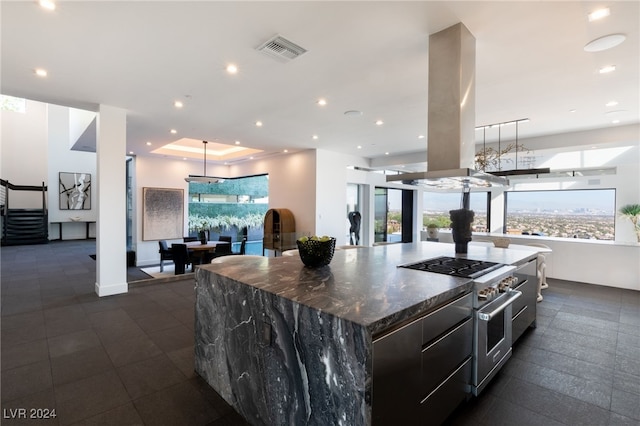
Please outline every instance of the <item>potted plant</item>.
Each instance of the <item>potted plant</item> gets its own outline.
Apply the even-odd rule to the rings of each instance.
[[[437,224],[433,223],[429,223],[427,226],[427,234],[429,239],[437,240],[439,236],[439,229]]]
[[[622,206],[619,211],[621,215],[631,221],[634,227],[634,228],[638,242],[640,242],[640,204],[627,204],[629,205]]]

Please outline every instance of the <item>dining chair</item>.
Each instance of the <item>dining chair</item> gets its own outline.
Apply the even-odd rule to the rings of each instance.
[[[164,268],[163,262],[166,260],[173,260],[173,256],[172,251],[170,248],[168,248],[166,240],[159,240],[158,243],[159,243],[160,263],[160,272],[163,272]]]
[[[223,255],[232,253],[232,248],[231,250],[232,242],[232,237],[228,236],[219,236],[218,241],[222,242],[226,242],[229,244],[222,244],[216,247],[215,253]]]
[[[184,274],[187,265],[191,264],[191,272],[194,272],[194,263],[190,255],[188,248],[186,244],[179,244],[175,243],[177,244],[172,244],[172,249],[173,259],[175,266],[175,270],[174,268],[175,275]]]

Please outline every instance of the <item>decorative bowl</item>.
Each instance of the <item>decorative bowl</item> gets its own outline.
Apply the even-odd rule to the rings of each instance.
[[[331,262],[335,249],[336,239],[332,237],[326,241],[314,240],[310,239],[305,241],[296,241],[300,257],[304,264],[309,267],[315,267],[326,266]]]
[[[75,222],[79,221],[83,218],[79,217],[75,216],[77,217],[69,217],[70,221]]]
[[[502,238],[498,237],[500,238],[495,238],[493,242],[495,247],[500,248],[508,248],[508,247],[510,244],[510,239],[508,238]]]

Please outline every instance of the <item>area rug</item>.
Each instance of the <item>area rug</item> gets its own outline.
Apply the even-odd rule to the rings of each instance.
[[[154,278],[160,278],[172,276],[176,276],[174,266],[176,266],[173,263],[169,264],[164,264],[164,271],[160,272],[160,265],[141,268],[142,271]],[[192,272],[189,266],[186,271],[186,275]]]

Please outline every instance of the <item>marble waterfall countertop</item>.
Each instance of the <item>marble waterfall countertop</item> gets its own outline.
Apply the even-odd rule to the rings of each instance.
[[[397,267],[398,265],[441,256],[459,257],[513,265],[528,259],[537,254],[534,247],[531,251],[469,246],[467,254],[455,254],[453,244],[430,242],[418,242],[409,244],[393,244],[353,249],[337,250],[329,266],[320,268],[306,268],[299,257],[249,257],[217,264],[206,265],[201,268],[250,286],[364,326],[374,335],[399,322],[425,312],[471,290],[471,280]]]
[[[224,258],[224,262],[196,268],[195,368],[197,373],[252,425],[370,425],[372,420],[373,364],[374,340],[395,326],[423,314],[471,290],[471,280],[396,267],[400,264],[441,256],[455,256],[453,244],[421,242],[410,244],[397,244],[354,249],[337,250],[329,267],[307,268],[298,257],[259,257],[241,256]],[[458,256],[509,264],[514,264],[535,256],[536,252],[470,246],[468,255]]]

